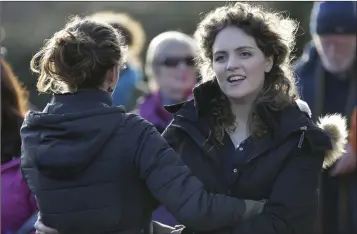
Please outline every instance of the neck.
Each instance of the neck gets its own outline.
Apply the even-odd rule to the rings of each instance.
[[[238,127],[237,126],[237,130],[239,129],[241,130],[248,131],[249,117],[249,116],[251,112],[253,101],[243,100],[230,100],[231,109],[233,113],[235,116],[235,121]]]

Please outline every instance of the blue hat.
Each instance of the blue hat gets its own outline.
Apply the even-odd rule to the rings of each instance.
[[[356,34],[357,32],[356,2],[352,1],[325,1],[323,2],[315,2],[312,9],[310,21],[310,31],[312,35],[315,34],[321,35],[328,34]]]

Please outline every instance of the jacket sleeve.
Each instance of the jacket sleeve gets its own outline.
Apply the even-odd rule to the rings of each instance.
[[[233,227],[236,223],[240,221],[246,210],[245,201],[218,194],[212,194],[207,192],[202,184],[196,177],[192,176],[190,171],[187,166],[183,164],[179,157],[152,125],[140,117],[135,115],[130,115],[129,119],[125,127],[128,129],[129,143],[127,150],[134,155],[134,164],[138,171],[140,178],[146,181],[146,185],[154,197],[163,204],[178,221],[189,227],[199,231],[208,231],[230,226]]]
[[[302,150],[293,152],[293,156],[286,164],[278,176],[272,188],[271,194],[265,207],[262,213],[255,216],[248,220],[242,222],[236,226],[233,232],[235,234],[299,234],[314,233],[311,231],[315,226],[318,207],[318,192],[319,176],[322,169],[323,157],[323,152],[318,152],[312,153],[311,150]]]

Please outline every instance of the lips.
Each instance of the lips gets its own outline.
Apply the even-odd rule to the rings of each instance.
[[[230,83],[232,83],[245,80],[246,78],[246,76],[240,75],[230,75],[229,77],[228,75],[227,81]]]

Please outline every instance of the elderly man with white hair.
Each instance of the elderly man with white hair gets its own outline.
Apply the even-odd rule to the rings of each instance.
[[[357,73],[356,50],[357,16],[356,18],[356,2],[348,1],[344,2],[315,2],[311,13],[310,28],[312,40],[306,47],[303,55],[297,62],[295,70],[299,80],[301,95],[304,100],[308,103],[312,111],[313,118],[317,118],[322,115],[336,113],[340,113],[349,118],[352,116],[352,111],[357,105]],[[320,234],[337,234],[357,233],[356,223],[357,223],[357,205],[356,160],[356,154],[352,151],[350,146],[348,146],[345,154],[330,171],[324,171],[321,181],[321,217]]]

